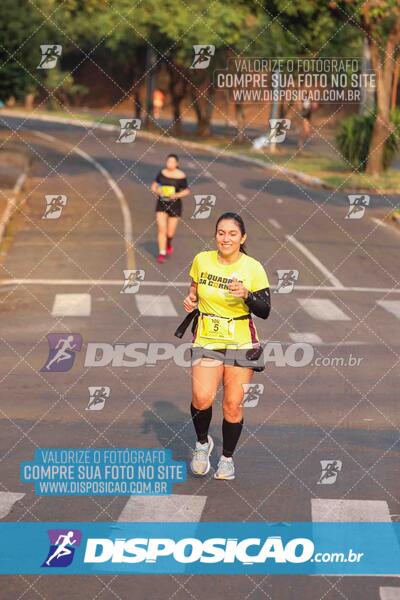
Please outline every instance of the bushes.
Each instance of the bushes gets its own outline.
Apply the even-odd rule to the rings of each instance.
[[[370,113],[365,115],[352,115],[343,120],[340,124],[336,138],[336,142],[339,150],[343,156],[353,167],[356,171],[365,171],[375,118],[375,113]],[[383,156],[383,168],[386,169],[390,166],[396,154],[400,148],[400,111],[396,109],[391,114],[391,121],[395,126],[395,131],[386,139]]]

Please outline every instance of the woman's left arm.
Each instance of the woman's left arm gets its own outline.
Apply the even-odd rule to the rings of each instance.
[[[172,198],[175,199],[181,199],[189,195],[190,194],[190,190],[188,186],[186,176],[183,178],[182,179],[182,183],[184,186],[184,188],[174,194],[173,194]]]
[[[267,319],[270,313],[271,307],[271,301],[270,288],[266,288],[253,292],[249,292],[245,301],[250,310],[254,315],[263,319]]]

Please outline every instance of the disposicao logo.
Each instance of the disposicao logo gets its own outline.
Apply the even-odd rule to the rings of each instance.
[[[310,560],[314,552],[314,545],[311,539],[305,538],[295,538],[284,544],[280,536],[270,536],[265,539],[255,538],[249,538],[241,540],[229,538],[211,538],[203,540],[192,538],[184,538],[177,541],[169,538],[120,538],[113,540],[105,538],[89,538],[86,545],[84,563],[105,563],[109,561],[113,563],[156,563],[158,559],[169,558],[179,563],[187,564],[196,562],[205,563],[233,563],[238,562],[248,565],[259,563],[264,563],[269,559],[278,563],[303,563]]]
[[[44,567],[67,567],[72,563],[74,556],[75,548],[80,546],[82,538],[82,533],[80,530],[52,529],[47,531],[50,541],[50,545],[47,557],[41,566]]]

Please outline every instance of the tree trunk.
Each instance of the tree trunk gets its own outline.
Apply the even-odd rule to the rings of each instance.
[[[369,149],[366,170],[367,175],[378,176],[383,172],[383,161],[384,147],[386,139],[393,130],[393,126],[390,122],[390,113],[391,85],[393,73],[393,68],[391,58],[387,59],[384,66],[382,63],[379,51],[374,41],[370,37],[372,65],[376,74],[377,88],[376,92],[377,98],[377,104],[376,117]],[[391,55],[387,54],[388,58]]]
[[[392,91],[391,102],[391,108],[393,111],[396,107],[397,99],[398,86],[399,78],[400,58],[400,55],[399,55],[396,60],[393,77]]]
[[[236,103],[235,105],[236,119],[237,127],[236,142],[240,144],[245,142],[245,138],[244,134],[245,122],[245,115],[243,105],[241,104]]]
[[[141,119],[142,115],[142,103],[139,91],[136,87],[133,91],[134,106],[135,112],[135,118],[140,119]]]
[[[180,135],[182,131],[181,112],[181,103],[185,97],[187,92],[187,88],[186,81],[180,73],[180,68],[171,63],[167,63],[167,70],[169,74],[169,90],[172,104],[173,118],[172,130],[175,135]]]
[[[376,119],[374,125],[367,162],[366,173],[371,176],[377,176],[381,174],[383,170],[383,158],[385,141],[389,135],[393,132],[394,126],[390,121],[391,87],[392,89],[394,66],[394,59],[396,48],[400,40],[400,19],[395,19],[393,28],[387,36],[386,41],[386,45],[383,52],[381,52],[381,44],[374,25],[371,20],[371,7],[366,1],[363,6],[362,21],[363,28],[367,35],[369,45],[371,54],[371,63],[376,75],[376,83],[377,87],[376,92],[377,102]]]
[[[206,137],[211,135],[211,120],[214,102],[213,103],[215,91],[209,74],[206,74],[204,79],[199,82],[195,80],[192,84],[191,94],[193,103],[193,107],[197,118],[197,126],[196,135],[200,137]]]

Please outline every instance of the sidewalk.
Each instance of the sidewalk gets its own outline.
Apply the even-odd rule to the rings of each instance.
[[[15,211],[18,207],[21,197],[21,192],[25,184],[31,160],[30,155],[22,141],[16,140],[11,135],[9,131],[0,129],[0,245],[3,240],[8,225]]]

